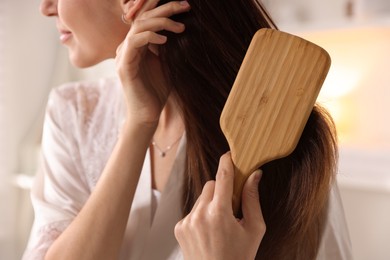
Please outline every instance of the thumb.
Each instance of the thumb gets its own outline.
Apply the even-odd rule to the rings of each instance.
[[[259,183],[261,179],[262,175],[262,170],[256,170],[247,180],[244,186],[242,196],[242,207],[243,219],[246,225],[253,226],[251,225],[256,225],[260,222],[264,222],[260,204],[259,197]]]

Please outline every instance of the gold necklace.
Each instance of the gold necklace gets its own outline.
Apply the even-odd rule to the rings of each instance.
[[[161,157],[165,157],[168,151],[172,149],[175,144],[178,143],[182,136],[181,136],[176,140],[172,143],[172,144],[168,146],[164,149],[160,148],[157,144],[154,139],[152,139],[152,143],[150,143],[154,146],[153,147],[157,148],[158,151]]]

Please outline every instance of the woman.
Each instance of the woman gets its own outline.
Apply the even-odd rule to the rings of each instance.
[[[272,27],[272,22],[258,3],[250,0],[201,1],[193,0],[178,2],[147,0],[42,0],[41,10],[44,15],[56,17],[61,42],[69,49],[69,56],[74,66],[87,67],[109,58],[116,58],[118,79],[105,79],[94,82],[69,83],[52,91],[48,104],[42,144],[42,166],[32,192],[35,220],[25,259],[172,259],[280,259],[346,259],[350,258],[347,232],[335,230],[336,225],[345,225],[336,188],[331,191],[337,152],[331,120],[320,108],[314,108],[299,144],[293,154],[286,158],[269,163],[262,168],[264,176],[259,172],[252,173],[243,190],[243,219],[237,220],[232,213],[231,204],[233,169],[229,154],[221,155],[230,150],[218,124],[220,114],[252,36],[258,29]],[[260,208],[259,193],[264,216]]]

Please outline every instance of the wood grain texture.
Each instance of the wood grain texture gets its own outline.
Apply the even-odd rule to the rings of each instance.
[[[229,143],[233,162],[235,166],[235,181],[233,203],[234,213],[240,212],[241,193],[244,184],[249,175],[262,165],[272,160],[284,157],[290,154],[295,148],[314,105],[330,66],[330,58],[327,52],[318,46],[298,37],[272,29],[261,29],[254,35],[221,115],[220,124],[223,132]]]

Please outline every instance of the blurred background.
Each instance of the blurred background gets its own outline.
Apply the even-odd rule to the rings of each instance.
[[[356,260],[390,260],[390,251],[388,246],[390,235],[390,121],[386,115],[390,110],[390,0],[263,0],[280,29],[300,36],[316,43],[323,47],[330,53],[333,63],[329,74],[320,95],[319,102],[330,110],[336,122],[339,134],[340,156],[338,179]],[[37,167],[44,109],[50,89],[68,81],[115,75],[113,61],[108,61],[90,69],[80,70],[72,68],[68,62],[66,49],[60,46],[54,20],[42,17],[39,12],[39,0],[0,0],[0,259],[9,260],[20,259],[26,243],[33,218],[33,214],[29,197],[29,192]]]

